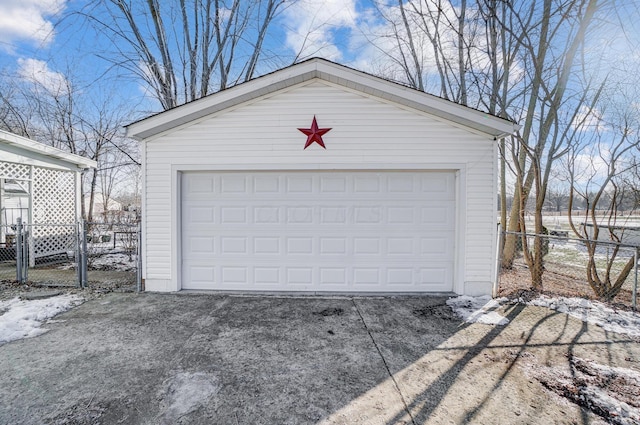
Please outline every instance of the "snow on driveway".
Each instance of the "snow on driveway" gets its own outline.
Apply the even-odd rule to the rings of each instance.
[[[445,302],[456,314],[468,323],[480,323],[490,325],[506,325],[510,321],[495,311],[506,298],[493,300],[489,295],[480,297],[462,296],[451,298]]]
[[[24,338],[34,337],[48,331],[41,328],[41,324],[54,316],[82,303],[84,299],[77,295],[67,294],[44,299],[28,300],[23,300],[17,297],[6,301],[0,301],[0,345],[12,341]]]

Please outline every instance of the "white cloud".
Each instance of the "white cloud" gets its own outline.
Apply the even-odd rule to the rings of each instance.
[[[573,168],[575,183],[576,187],[586,192],[590,190],[595,190],[600,186],[608,174],[611,157],[611,153],[608,147],[603,144],[594,143],[585,147],[582,152],[578,153],[573,160]]]
[[[328,0],[324,1],[310,0],[301,0],[294,3],[285,10],[286,43],[301,59],[315,56],[319,56],[336,61],[341,59],[342,55],[341,50],[346,46],[339,46],[341,39],[334,34],[338,31],[355,29],[358,14],[356,7],[356,0]]]
[[[401,10],[397,2],[375,0],[375,5],[360,11],[359,31],[355,31],[350,40],[350,50],[356,55],[349,65],[395,81],[408,82],[407,69],[415,75],[416,71],[409,47],[409,36],[403,20]],[[457,75],[458,59],[458,36],[456,24],[460,10],[449,2],[424,2],[416,0],[406,0],[403,4],[412,40],[421,69],[425,91],[441,96],[441,85],[433,45],[428,33],[439,37],[440,50],[448,62],[447,66],[449,75]],[[475,15],[479,14],[477,6],[469,5],[466,12],[468,22],[465,30],[466,42],[473,46],[469,55],[475,71],[483,71],[489,75],[490,59],[487,53],[485,30],[482,19]],[[519,84],[526,74],[517,59],[510,66],[509,79],[513,86]],[[479,99],[469,99],[470,106],[478,106]],[[440,21],[436,28],[435,20]]]
[[[392,80],[407,81],[403,64],[406,59],[408,68],[413,68],[413,60],[410,55],[409,48],[409,37],[402,16],[401,10],[397,3],[389,3],[378,1],[376,7],[363,12],[368,18],[361,21],[365,24],[360,27],[360,34],[352,39],[352,49],[356,54],[356,58],[353,62],[354,66],[383,76]],[[446,25],[446,21],[453,22],[457,21],[457,9],[447,2],[436,6],[428,2],[423,3],[410,0],[404,3],[404,10],[411,33],[412,43],[416,51],[417,59],[425,74],[436,71],[436,62],[432,43],[427,33],[438,34],[444,54],[450,62],[451,66],[457,66],[457,34],[454,29]],[[434,23],[425,18],[415,10],[421,11],[426,17],[430,13],[435,15],[442,14],[440,18],[441,24],[436,28]],[[476,44],[480,41],[482,37],[477,37]],[[482,60],[478,54],[477,61]]]
[[[51,41],[54,31],[54,27],[49,18],[60,13],[64,8],[66,0],[0,0],[0,43],[9,45],[15,41],[22,40],[46,44]]]
[[[576,115],[571,124],[574,128],[586,131],[606,131],[606,127],[604,123],[602,118],[602,114],[599,110],[595,108],[591,108],[583,104]]]
[[[51,70],[46,62],[39,60],[30,58],[26,59],[18,59],[18,76],[24,80],[29,82],[34,83],[43,88],[52,95],[60,95],[65,93],[68,91],[69,85],[65,76],[61,73]]]

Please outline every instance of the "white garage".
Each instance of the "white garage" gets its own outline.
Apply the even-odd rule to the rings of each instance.
[[[129,125],[128,134],[141,141],[143,162],[143,275],[147,291],[201,290],[308,293],[404,293],[451,292],[477,295],[489,293],[495,278],[497,157],[495,140],[514,131],[515,124],[321,59],[313,59]]]

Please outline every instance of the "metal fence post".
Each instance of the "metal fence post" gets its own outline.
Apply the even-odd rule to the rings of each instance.
[[[78,263],[78,268],[80,271],[80,288],[87,288],[87,223],[83,218],[80,222],[80,257]]]
[[[23,278],[22,274],[23,268],[23,238],[23,229],[22,220],[19,216],[16,221],[16,243],[15,247],[16,257],[16,279],[19,283],[23,283]]]
[[[33,262],[34,267],[35,265],[35,256],[32,252],[33,241],[32,240],[32,234],[33,226],[30,232],[27,226],[23,225],[23,248],[22,263],[23,267],[22,272],[22,276],[23,282],[28,282],[28,274],[29,268]]]
[[[82,288],[82,280],[81,257],[81,239],[83,234],[82,225],[82,221],[77,221],[75,226],[76,238],[75,249],[76,271],[76,286]]]
[[[635,274],[634,279],[634,285],[632,293],[632,307],[635,311],[637,308],[637,298],[638,276],[638,270],[639,252],[640,248],[636,247],[635,254],[635,259],[634,270]]]

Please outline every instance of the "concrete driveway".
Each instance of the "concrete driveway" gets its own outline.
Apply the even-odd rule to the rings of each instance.
[[[516,305],[503,307],[503,314],[512,321],[506,326],[463,325],[439,297],[377,298],[295,298],[204,295],[120,294],[113,293],[90,301],[56,318],[56,322],[45,325],[50,331],[41,336],[0,346],[0,424],[432,424],[598,423],[599,417],[551,393],[530,373],[538,367],[567,366],[567,354],[638,369],[639,344],[546,309]]]

